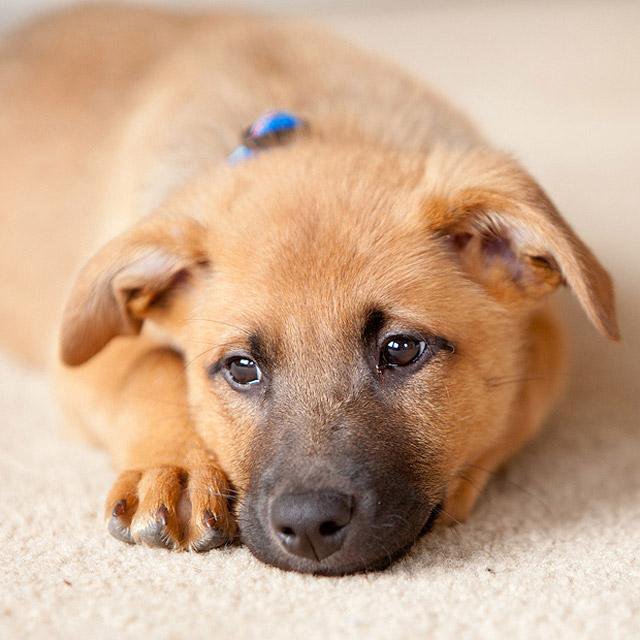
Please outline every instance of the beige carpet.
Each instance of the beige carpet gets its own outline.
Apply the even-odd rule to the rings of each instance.
[[[107,537],[100,518],[103,498],[113,477],[104,455],[82,444],[63,441],[44,379],[0,358],[0,638],[357,638],[639,638],[640,634],[640,318],[638,241],[640,226],[640,4],[619,2],[527,3],[436,3],[432,7],[390,11],[333,13],[322,18],[364,45],[384,51],[433,81],[471,112],[492,137],[521,157],[546,186],[564,212],[610,268],[618,285],[623,343],[609,345],[588,326],[573,303],[567,301],[567,315],[574,332],[574,367],[567,397],[550,422],[548,430],[493,483],[469,524],[422,540],[408,557],[385,573],[339,579],[322,579],[289,574],[258,564],[244,548],[195,556],[125,546]]]

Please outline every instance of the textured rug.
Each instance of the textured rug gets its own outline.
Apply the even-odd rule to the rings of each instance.
[[[384,52],[431,81],[469,111],[491,137],[527,162],[568,218],[612,272],[618,286],[623,343],[610,345],[590,328],[568,296],[563,299],[573,338],[573,366],[567,394],[542,436],[510,463],[493,482],[468,524],[424,538],[407,557],[384,573],[332,579],[287,574],[259,563],[242,547],[199,556],[124,546],[107,536],[101,520],[102,502],[114,476],[104,455],[87,445],[63,439],[44,376],[0,356],[0,638],[347,638],[640,638],[640,300],[638,294],[640,263],[637,249],[640,153],[640,7],[639,3],[486,3],[436,3],[430,8],[367,12],[334,12],[321,18],[359,43]]]

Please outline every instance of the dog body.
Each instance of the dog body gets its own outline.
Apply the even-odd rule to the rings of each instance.
[[[240,15],[188,16],[133,8],[93,6],[55,15],[6,39],[0,55],[0,131],[8,152],[2,161],[3,225],[11,231],[0,258],[4,271],[1,325],[8,344],[38,362],[46,359],[64,295],[83,262],[61,318],[61,364],[54,365],[61,401],[71,419],[89,437],[109,450],[121,473],[106,502],[110,533],[124,541],[204,551],[233,538],[239,521],[242,538],[259,558],[284,568],[321,573],[342,573],[383,566],[436,522],[464,520],[491,473],[536,433],[561,388],[563,355],[560,330],[545,296],[566,280],[597,327],[612,338],[618,336],[609,277],[530,177],[510,158],[492,149],[459,113],[402,72],[312,27]],[[300,114],[309,126],[289,140],[231,167],[226,160],[246,125],[273,107]]]

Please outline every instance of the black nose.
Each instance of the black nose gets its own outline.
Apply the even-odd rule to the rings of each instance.
[[[346,537],[348,527],[352,514],[352,497],[330,491],[314,491],[303,493],[289,493],[278,496],[271,504],[270,521],[272,529],[286,551],[297,556],[319,561],[329,556],[341,548]]]

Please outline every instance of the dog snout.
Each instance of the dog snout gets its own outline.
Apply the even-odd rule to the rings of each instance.
[[[287,553],[311,560],[320,561],[330,556],[341,549],[348,535],[352,518],[354,502],[353,496],[329,490],[317,490],[305,492],[281,494],[272,501],[269,516],[272,532]]]
[[[317,456],[313,459],[302,455],[292,463],[290,437],[286,456],[270,458],[269,464],[257,469],[240,508],[239,517],[242,540],[258,558],[282,569],[324,575],[338,575],[379,569],[401,555],[419,535],[431,510],[429,497],[423,494],[410,472],[412,468],[400,465],[391,454],[374,464],[366,450],[351,451],[349,455]]]

